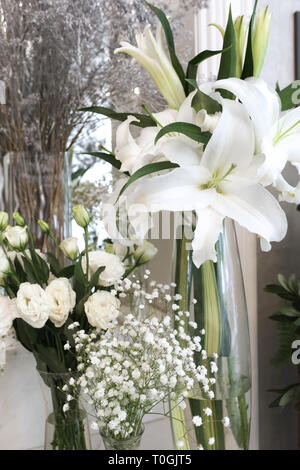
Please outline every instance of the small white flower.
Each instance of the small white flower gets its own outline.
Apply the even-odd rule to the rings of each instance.
[[[193,422],[196,427],[198,427],[202,425],[202,420],[201,416],[194,416],[193,418]]]
[[[139,379],[141,375],[138,369],[134,369],[132,373],[132,377],[135,379]]]
[[[184,441],[180,440],[178,440],[177,443],[177,447],[179,448],[183,448],[184,446]]]
[[[230,421],[229,417],[224,417],[222,421],[224,426],[225,427],[229,427],[230,425]]]
[[[211,409],[207,407],[207,408],[204,409],[204,412],[206,416],[212,416],[212,410]]]
[[[209,438],[208,443],[210,446],[213,446],[215,442],[215,438],[214,437],[210,437],[212,438]]]
[[[63,405],[63,412],[65,412],[69,410],[69,404],[67,403]]]
[[[91,429],[94,431],[99,431],[99,427],[97,423],[95,421],[91,423]]]

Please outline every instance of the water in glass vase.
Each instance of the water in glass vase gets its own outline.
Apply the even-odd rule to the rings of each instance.
[[[234,225],[231,220],[226,220],[223,229],[216,246],[217,262],[207,261],[198,269],[192,262],[192,254],[187,245],[188,241],[184,236],[176,241],[176,254],[175,275],[176,291],[182,298],[179,303],[180,309],[191,311],[193,321],[198,325],[194,331],[187,322],[185,326],[186,332],[192,335],[202,336],[202,346],[208,357],[204,360],[201,354],[194,359],[200,365],[204,364],[207,369],[211,371],[211,363],[215,363],[217,370],[211,377],[216,379],[213,387],[214,397],[210,400],[202,396],[195,390],[188,399],[185,411],[178,408],[172,408],[172,427],[175,446],[178,441],[184,442],[184,449],[203,448],[209,450],[248,449],[250,430],[250,397],[251,385],[250,346],[247,309],[242,274]],[[197,427],[193,422],[194,416],[200,416],[205,424]]]

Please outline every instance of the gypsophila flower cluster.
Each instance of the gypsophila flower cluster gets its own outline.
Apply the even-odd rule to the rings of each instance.
[[[135,436],[140,432],[144,416],[152,412],[154,407],[161,402],[166,402],[171,398],[173,404],[185,408],[185,400],[196,384],[200,387],[203,397],[210,398],[212,384],[207,376],[209,370],[203,365],[196,365],[194,361],[194,353],[202,351],[200,336],[194,339],[183,332],[179,332],[173,329],[170,316],[165,316],[161,322],[155,316],[138,321],[131,313],[125,317],[121,326],[115,322],[112,328],[103,336],[97,340],[97,333],[87,334],[82,330],[76,331],[76,324],[74,338],[76,346],[78,365],[78,370],[82,373],[75,384],[69,384],[65,391],[68,396],[65,409],[68,410],[68,401],[78,386],[82,389],[94,411],[93,429],[99,429],[101,434],[118,439],[123,439]],[[195,426],[202,426],[202,418],[195,420]]]

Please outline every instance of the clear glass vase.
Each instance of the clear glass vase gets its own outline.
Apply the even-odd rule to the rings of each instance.
[[[179,440],[184,442],[184,449],[194,449],[200,446],[208,450],[247,450],[249,445],[250,423],[250,403],[251,379],[250,344],[247,308],[240,260],[234,224],[232,220],[226,219],[216,247],[217,253],[217,262],[207,261],[198,270],[192,261],[192,253],[188,245],[189,241],[184,236],[176,241],[174,275],[176,293],[181,295],[180,310],[192,312],[192,320],[198,324],[194,331],[186,323],[185,328],[190,334],[199,336],[202,329],[206,330],[201,343],[208,354],[205,362],[200,355],[194,359],[210,369],[210,362],[214,360],[217,364],[216,382],[213,388],[215,396],[213,400],[208,400],[196,388],[187,401],[185,412],[178,407],[172,410],[172,428],[175,445]],[[194,426],[192,420],[193,416],[201,416],[205,425],[198,427]],[[224,428],[224,417],[229,417],[231,424]],[[206,408],[212,409],[212,417],[207,417],[205,413]],[[209,445],[210,437],[215,437],[215,444]],[[219,355],[216,360],[214,354]]]
[[[113,437],[104,435],[105,434],[100,433],[101,436],[103,441],[104,446],[106,450],[139,450],[140,448],[141,441],[144,433],[144,426],[142,425],[140,433],[136,436],[125,439],[117,439]]]
[[[4,171],[4,202],[5,210],[10,214],[10,222],[12,223],[12,214],[17,211],[22,215],[31,231],[33,235],[36,247],[44,251],[46,247],[46,236],[40,229],[37,222],[40,218],[49,224],[52,232],[59,242],[70,234],[70,205],[69,201],[70,181],[70,176],[69,159],[68,155],[63,153],[53,154],[38,152],[10,152],[5,155],[3,167]]]
[[[81,408],[79,398],[67,401],[68,392],[63,391],[64,385],[69,384],[71,379],[75,378],[76,374],[68,373],[50,373],[39,371],[43,396],[44,397],[47,416],[45,427],[45,433],[44,450],[90,450],[91,446],[88,420],[87,413]],[[64,405],[68,403],[70,409],[64,412]]]

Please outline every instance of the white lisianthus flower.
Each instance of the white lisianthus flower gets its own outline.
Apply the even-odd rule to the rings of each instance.
[[[140,265],[147,263],[156,255],[158,250],[153,244],[146,240],[143,243],[137,247],[133,254],[135,259],[139,266]]]
[[[120,301],[113,295],[106,291],[98,291],[91,295],[87,301],[84,305],[86,315],[91,326],[105,330],[109,328],[112,321],[118,317],[120,313],[119,309],[120,307]]]
[[[63,252],[65,256],[72,260],[75,260],[77,256],[78,252],[78,239],[74,237],[70,237],[65,239],[61,242],[60,247]]]
[[[164,42],[163,33],[161,24],[159,24],[156,33],[156,39],[152,34],[150,26],[145,27],[144,33],[136,34],[137,47],[133,46],[129,43],[124,41],[120,43],[122,47],[115,50],[115,53],[123,52],[132,56],[147,70],[157,87],[171,107],[172,108],[177,109],[185,99],[185,94],[183,86],[171,62],[165,49]]]
[[[9,260],[8,260],[6,255],[3,249],[0,246],[0,282],[10,270]]]
[[[27,227],[15,226],[13,227],[8,225],[4,233],[4,236],[12,247],[16,249],[24,249],[28,242]]]
[[[51,303],[51,308],[50,319],[54,324],[58,328],[62,326],[66,321],[70,313],[75,306],[76,300],[76,295],[71,286],[67,278],[59,278],[54,280],[47,286],[45,291],[49,298]]]
[[[16,305],[16,300],[14,299],[10,299],[8,296],[0,295],[0,338],[7,335],[8,334],[10,329],[11,329],[13,320],[19,316],[18,311]]]
[[[105,267],[104,271],[100,275],[98,285],[101,286],[109,286],[113,284],[118,280],[121,279],[125,272],[125,268],[124,265],[118,256],[101,250],[97,250],[89,253],[89,273],[90,277],[96,272],[99,267]],[[85,272],[86,269],[86,258],[83,258],[82,263],[82,267]]]
[[[35,328],[42,328],[48,320],[51,313],[51,307],[52,309],[51,301],[45,291],[37,284],[31,284],[27,282],[21,284],[19,290],[17,294],[17,307],[21,318],[30,325]]]

